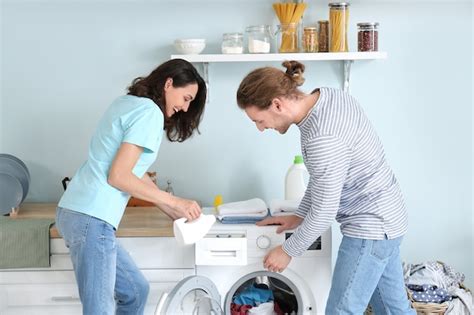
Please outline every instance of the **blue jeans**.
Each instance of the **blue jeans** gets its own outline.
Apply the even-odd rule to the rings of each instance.
[[[103,221],[88,215],[58,207],[56,214],[56,226],[70,252],[83,309],[83,314],[91,315],[116,314],[143,314],[149,290],[149,284],[128,254],[117,241],[113,226]]]
[[[402,237],[390,240],[371,240],[355,238],[344,236],[340,246],[333,276],[332,284],[326,308],[327,315],[363,314],[369,303],[372,307],[373,312],[377,315],[389,314],[400,315],[417,315],[410,305],[405,287],[399,249]]]

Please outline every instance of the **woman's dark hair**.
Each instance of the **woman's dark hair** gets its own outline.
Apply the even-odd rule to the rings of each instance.
[[[254,70],[247,75],[242,81],[237,92],[237,103],[240,108],[244,109],[250,106],[255,106],[262,110],[268,108],[274,98],[281,97],[299,97],[302,93],[297,87],[303,84],[305,80],[303,76],[305,66],[299,62],[295,61],[285,61],[281,65],[286,68],[286,72],[272,67],[265,67]]]
[[[206,100],[207,90],[205,82],[191,63],[182,59],[172,59],[160,65],[146,77],[139,77],[133,80],[132,84],[128,89],[128,94],[140,97],[147,97],[154,101],[159,107],[165,116],[164,129],[166,130],[167,138],[171,141],[183,142],[191,136],[196,129],[199,134],[199,126],[204,109]],[[166,100],[164,96],[164,88],[167,78],[171,78],[173,87],[177,88],[197,83],[198,87],[198,91],[195,98],[191,102],[187,112],[180,111],[170,117],[166,117]]]

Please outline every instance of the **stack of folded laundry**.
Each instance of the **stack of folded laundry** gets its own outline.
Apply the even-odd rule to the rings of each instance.
[[[298,200],[282,200],[276,199],[271,201],[269,206],[271,215],[274,216],[280,216],[291,215],[295,214],[301,201],[300,199]]]
[[[255,198],[249,200],[222,204],[217,207],[217,217],[222,223],[227,224],[252,224],[257,222],[263,219],[268,215],[268,211],[266,203],[261,199]]]

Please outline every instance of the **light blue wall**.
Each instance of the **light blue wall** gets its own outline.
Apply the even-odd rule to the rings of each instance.
[[[243,30],[247,24],[276,23],[269,0],[261,1],[86,1],[4,1],[2,5],[2,79],[0,115],[0,151],[17,155],[26,162],[32,174],[32,184],[28,201],[57,201],[62,191],[60,180],[65,176],[71,176],[86,157],[89,139],[100,116],[111,101],[123,92],[133,78],[147,73],[174,53],[171,44],[175,38],[204,37],[208,42],[207,53],[218,52],[222,33]],[[439,259],[468,275],[468,285],[474,288],[472,250],[473,246],[472,187],[472,3],[467,1],[447,2],[377,2],[357,1],[351,5],[350,46],[355,49],[356,22],[377,21],[381,23],[380,49],[388,52],[388,60],[356,62],[352,67],[351,91],[359,100],[378,131],[386,150],[387,157],[401,184],[409,211],[410,227],[403,246],[403,259],[412,262]],[[284,176],[294,154],[299,153],[299,132],[293,127],[284,137],[271,132],[260,133],[235,105],[235,93],[241,79],[253,68],[274,63],[210,64],[211,95],[201,128],[202,134],[183,144],[163,143],[157,163],[151,168],[157,171],[162,187],[167,179],[171,179],[176,194],[210,204],[215,194],[223,194],[225,201],[235,201],[258,196],[267,200],[282,197]],[[342,66],[336,62],[308,62],[304,91],[309,91],[318,86],[340,86]],[[311,1],[305,18],[309,23],[327,17],[327,3]]]

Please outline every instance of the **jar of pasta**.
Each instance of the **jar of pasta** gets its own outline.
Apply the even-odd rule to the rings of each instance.
[[[290,23],[288,24],[282,24],[278,25],[277,34],[277,38],[278,42],[277,43],[278,51],[281,53],[294,53],[299,52],[299,40],[298,31],[299,23]]]
[[[309,53],[313,53],[318,52],[318,39],[317,28],[315,27],[304,27],[302,47],[303,47],[303,51]]]
[[[378,29],[379,23],[375,22],[366,22],[357,24],[358,28],[358,51],[378,51]]]
[[[345,2],[341,2],[337,3],[329,3],[329,52],[345,52],[349,51],[348,44],[347,34],[348,30],[349,16],[349,3]]]

